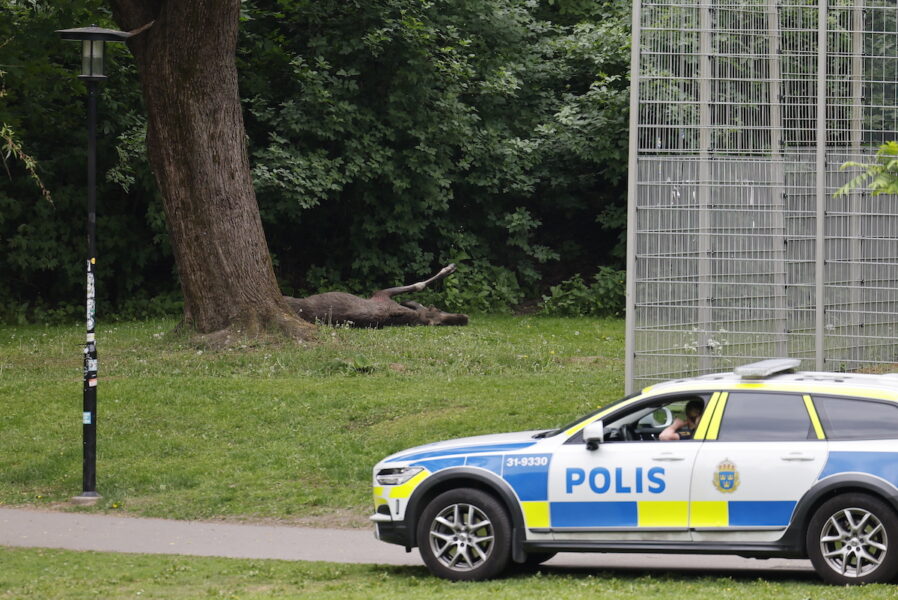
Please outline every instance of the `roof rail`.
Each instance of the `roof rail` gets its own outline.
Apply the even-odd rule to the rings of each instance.
[[[799,359],[785,358],[778,358],[776,359],[770,359],[744,365],[735,368],[734,373],[745,379],[762,379],[775,374],[793,370],[799,366],[801,361]]]

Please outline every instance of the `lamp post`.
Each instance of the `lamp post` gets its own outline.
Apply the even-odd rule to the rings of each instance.
[[[86,344],[84,349],[83,410],[82,416],[83,436],[83,480],[82,493],[72,499],[77,504],[94,504],[100,497],[96,490],[96,437],[98,364],[95,331],[96,324],[95,279],[96,255],[96,115],[98,83],[106,78],[104,71],[104,46],[107,41],[121,42],[130,37],[129,33],[93,26],[89,27],[56,31],[63,40],[82,41],[82,73],[79,77],[87,81],[88,139],[88,197],[87,208],[88,212],[87,229],[88,244],[86,318]]]

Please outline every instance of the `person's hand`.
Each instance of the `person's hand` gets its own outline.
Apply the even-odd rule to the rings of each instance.
[[[659,434],[659,439],[663,441],[671,441],[680,439],[679,433],[676,432],[686,424],[681,418],[676,418],[672,424]]]

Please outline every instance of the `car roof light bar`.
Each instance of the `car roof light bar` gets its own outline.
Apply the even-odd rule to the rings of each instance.
[[[793,370],[799,366],[801,362],[799,359],[783,358],[765,360],[740,366],[734,369],[734,373],[744,379],[760,379],[768,377],[775,374]]]

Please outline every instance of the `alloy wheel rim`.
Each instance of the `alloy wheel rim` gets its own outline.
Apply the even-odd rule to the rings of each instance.
[[[876,570],[882,563],[888,548],[888,540],[886,532],[880,520],[872,513],[864,509],[854,507],[841,510],[831,516],[825,523],[820,536],[820,546],[824,560],[832,570],[846,577],[857,578],[865,576]]]
[[[474,505],[462,503],[447,506],[432,520],[429,536],[430,547],[434,555],[444,567],[457,571],[469,571],[477,568],[487,561],[493,550],[494,544],[494,526],[484,512]]]

